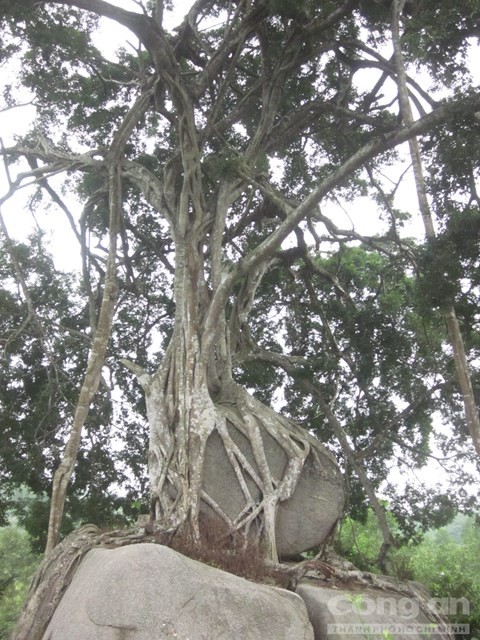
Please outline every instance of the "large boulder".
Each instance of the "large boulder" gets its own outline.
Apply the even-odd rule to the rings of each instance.
[[[87,553],[55,612],[42,639],[45,640],[313,640],[313,634],[304,603],[298,595],[282,589],[254,583],[187,558],[164,546],[144,543],[115,549],[95,548]]]
[[[421,637],[426,637],[430,640],[453,640],[453,636],[444,630],[448,628],[445,619],[435,610],[434,601],[428,599],[420,589],[412,589],[410,593],[406,590],[403,594],[394,588],[398,583],[391,581],[393,588],[376,589],[359,585],[354,589],[340,589],[304,582],[298,583],[296,591],[305,602],[314,631],[315,640],[365,640],[365,638],[390,638],[394,640],[415,640]]]
[[[317,440],[305,434],[310,450],[292,498],[280,503],[277,514],[276,531],[277,552],[280,558],[292,558],[305,551],[319,547],[325,540],[343,512],[345,497],[345,490],[343,478],[332,454]],[[233,521],[245,510],[245,497],[234,469],[229,459],[220,436],[215,430],[210,436],[207,442],[204,473],[204,485],[207,493]],[[266,430],[262,429],[261,435],[270,472],[278,480],[282,478],[289,459],[282,447]],[[239,430],[230,425],[229,434],[242,453],[258,474],[258,470],[250,442]],[[258,489],[247,473],[243,472],[244,480],[251,494],[259,500]],[[210,517],[216,515],[205,503],[202,508]]]

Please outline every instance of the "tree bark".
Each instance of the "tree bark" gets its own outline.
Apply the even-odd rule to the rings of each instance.
[[[48,527],[48,533],[45,554],[49,554],[57,544],[65,503],[68,485],[74,470],[83,428],[88,416],[90,406],[98,389],[104,364],[111,332],[117,293],[117,239],[123,207],[122,192],[121,162],[125,145],[134,127],[148,106],[149,94],[139,97],[128,113],[113,140],[107,161],[108,171],[109,203],[109,247],[101,306],[85,374],[76,406],[72,424],[62,459],[54,475]]]
[[[222,520],[227,535],[249,537],[253,535],[269,559],[277,561],[276,526],[278,506],[293,495],[311,446],[308,434],[253,398],[232,380],[229,347],[229,330],[224,318],[213,336],[207,336],[208,328],[205,324],[212,297],[206,293],[201,256],[191,246],[187,253],[178,248],[177,271],[176,277],[182,286],[176,286],[177,298],[176,322],[173,335],[160,368],[151,377],[130,363],[125,362],[135,373],[145,392],[150,434],[149,469],[152,499],[152,518],[160,529],[184,530],[195,538],[200,537],[199,520],[202,509]],[[214,431],[219,438],[234,472],[244,497],[244,508],[232,519],[206,490],[204,483],[204,468],[207,443]],[[285,453],[287,460],[282,476],[275,476],[267,459],[264,439],[268,437],[273,438]],[[253,463],[247,459],[231,434],[236,431],[249,442],[253,456]]]

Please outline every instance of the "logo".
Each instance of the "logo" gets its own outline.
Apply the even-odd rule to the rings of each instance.
[[[362,594],[340,594],[329,599],[328,606],[331,613],[337,616],[356,614],[360,616],[387,615],[403,621],[415,620],[421,612],[445,616],[470,613],[470,602],[465,598],[431,598],[421,603],[418,599],[407,597],[380,596],[376,597]]]

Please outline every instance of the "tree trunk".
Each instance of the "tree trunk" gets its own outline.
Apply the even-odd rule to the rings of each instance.
[[[221,523],[225,535],[252,541],[261,546],[267,558],[277,561],[277,526],[289,518],[284,507],[294,494],[307,461],[309,478],[315,477],[318,501],[326,499],[321,495],[327,486],[327,505],[322,503],[322,522],[318,522],[317,543],[326,537],[342,513],[344,500],[343,481],[333,456],[314,438],[304,430],[252,397],[232,380],[230,350],[230,328],[223,313],[214,327],[207,321],[215,296],[208,292],[200,243],[177,242],[176,280],[175,284],[176,312],[174,332],[162,362],[155,374],[149,376],[130,363],[125,362],[136,374],[145,392],[150,434],[149,467],[152,498],[152,519],[160,530],[184,531],[198,540],[201,534],[198,520],[201,516]],[[235,478],[231,496],[226,499],[219,487],[228,477]],[[232,315],[247,307],[246,303],[233,306]],[[205,478],[205,467],[207,458],[213,461]],[[237,316],[231,326],[240,326]],[[299,541],[299,550],[306,550]],[[306,547],[318,545],[305,542]],[[285,556],[285,545],[280,550]]]

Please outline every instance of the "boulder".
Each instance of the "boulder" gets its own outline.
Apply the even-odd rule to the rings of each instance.
[[[317,440],[305,434],[311,449],[292,497],[279,505],[276,526],[278,556],[285,559],[292,558],[305,551],[319,547],[325,540],[343,512],[345,497],[344,481],[333,455]],[[204,472],[204,486],[207,493],[233,521],[245,510],[245,498],[237,477],[218,433],[214,431],[210,436],[207,443]],[[281,480],[288,461],[286,453],[274,438],[263,429],[262,436],[266,458],[271,472],[277,480]],[[230,435],[248,461],[258,473],[258,469],[249,440],[230,424],[229,431]],[[259,500],[258,489],[249,476],[244,472],[244,479],[252,496]],[[202,508],[207,515],[214,517],[214,513],[205,503]]]
[[[190,559],[164,546],[144,543],[114,549],[96,548],[89,551],[80,565],[55,612],[43,636],[44,640],[313,640],[313,634],[304,603],[298,595],[282,589],[254,583]]]
[[[437,613],[433,601],[428,612],[429,600],[425,596],[425,590],[412,588],[410,596],[393,590],[363,587],[352,589],[329,588],[301,581],[297,586],[296,591],[304,600],[314,632],[315,640],[363,640],[373,637],[396,640],[416,640],[427,636],[431,640],[452,640],[452,635],[445,633],[446,619]]]

